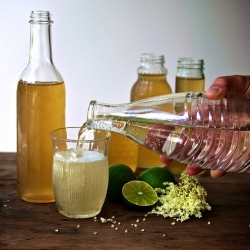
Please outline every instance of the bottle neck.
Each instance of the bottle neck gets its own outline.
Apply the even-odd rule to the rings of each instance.
[[[51,25],[53,22],[51,19],[50,13],[47,11],[32,11],[31,14],[31,18],[30,22],[31,26],[30,34],[30,62],[49,63],[53,64],[52,63],[51,39]]]
[[[63,79],[61,75],[54,65],[52,60],[51,37],[51,25],[53,22],[50,18],[50,13],[47,11],[31,11],[31,18],[30,22],[31,26],[30,45],[30,49],[29,62],[27,66],[21,75],[20,80],[30,83],[39,83],[53,84],[56,82],[63,82]]]
[[[31,25],[30,50],[30,54],[29,59],[31,63],[37,62],[52,63],[51,41],[50,36],[50,24],[48,23],[40,24],[42,23],[33,23]]]
[[[181,58],[178,60],[178,64],[176,77],[185,78],[190,78],[203,79],[205,78],[204,73],[204,62],[202,59],[190,58]]]

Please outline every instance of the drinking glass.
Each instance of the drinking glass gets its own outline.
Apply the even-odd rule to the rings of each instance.
[[[107,148],[110,136],[109,131],[91,129],[91,130],[86,129],[80,132],[80,128],[76,127],[68,127],[54,130],[50,133],[52,140],[54,149],[53,160],[52,181],[56,205],[59,212],[66,217],[75,218],[86,218],[93,217],[100,213],[105,199],[108,185],[108,171]]]

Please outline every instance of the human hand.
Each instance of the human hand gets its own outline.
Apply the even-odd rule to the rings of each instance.
[[[246,76],[234,75],[232,76],[223,76],[215,79],[211,86],[208,89],[205,93],[205,97],[212,100],[216,100],[224,98],[228,94],[233,94],[235,95],[249,97],[250,95],[250,76]],[[190,175],[196,175],[205,170],[198,166],[188,165],[186,169],[186,172]],[[210,171],[211,177],[216,178],[225,175],[225,172],[218,170],[212,170]],[[165,156],[161,156],[160,158],[162,162],[166,164],[172,161]]]

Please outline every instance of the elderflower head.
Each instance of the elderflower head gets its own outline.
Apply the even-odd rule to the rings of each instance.
[[[179,185],[175,185],[174,183],[167,183],[166,188],[164,189],[157,188],[155,189],[158,194],[159,198],[160,205],[159,205],[152,209],[151,213],[161,215],[165,217],[170,217],[182,222],[189,219],[192,215],[199,218],[202,218],[201,211],[206,210],[211,210],[210,205],[206,201],[206,197],[207,193],[204,187],[202,187],[195,176],[189,176],[185,171],[181,173]]]

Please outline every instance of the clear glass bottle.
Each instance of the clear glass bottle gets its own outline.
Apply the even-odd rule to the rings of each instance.
[[[176,76],[175,88],[175,92],[177,93],[193,91],[199,92],[204,90],[205,81],[204,68],[204,60],[195,58],[179,58],[178,60],[178,64]],[[172,163],[167,164],[167,168],[174,174],[180,175],[182,171],[186,170],[187,164],[182,163],[175,161],[170,162]]]
[[[236,96],[229,95],[221,100],[209,100],[205,98],[204,93],[200,92],[191,92],[187,93],[178,93],[154,97],[130,103],[117,105],[99,103],[95,101],[91,101],[88,111],[87,124],[87,128],[92,129],[100,129],[117,132],[134,140],[138,143],[159,154],[163,154],[172,159],[188,164],[199,166],[205,169],[216,169],[228,172],[250,172],[250,98],[243,98]]]
[[[53,150],[50,136],[50,132],[56,128],[65,127],[65,86],[63,78],[54,65],[52,60],[51,39],[51,24],[53,23],[49,11],[32,11],[30,23],[31,27],[29,63],[21,75],[17,87],[17,173],[18,195],[25,201],[37,203],[45,203],[54,201],[54,196],[52,186],[52,160]]]
[[[141,59],[141,64],[137,71],[138,75],[138,79],[134,84],[131,90],[131,94],[130,99],[131,102],[155,96],[167,94],[173,93],[172,92],[171,88],[167,81],[167,70],[164,65],[165,61],[164,59],[164,55],[160,55],[156,54],[146,53],[147,54],[142,54]],[[138,167],[145,168],[153,167],[157,166],[161,166],[163,165],[160,160],[159,155],[151,151],[144,147],[139,146],[138,157]]]

